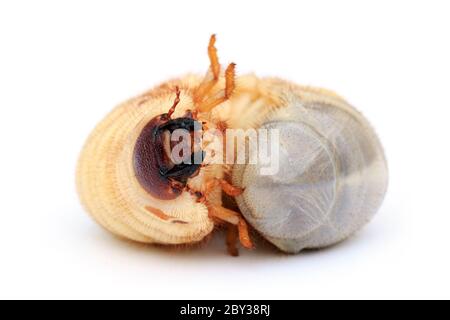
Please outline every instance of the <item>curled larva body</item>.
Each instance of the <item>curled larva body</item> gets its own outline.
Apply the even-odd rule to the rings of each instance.
[[[244,193],[237,198],[240,210],[247,220],[264,237],[284,252],[295,253],[307,248],[322,248],[342,241],[365,225],[376,213],[382,202],[387,188],[388,176],[387,167],[382,147],[375,133],[365,118],[345,101],[333,93],[324,90],[302,87],[279,81],[271,87],[278,91],[285,104],[284,108],[280,109],[262,124],[261,128],[280,130],[280,169],[277,174],[268,176],[261,175],[259,165],[236,165],[233,171],[233,184],[245,188]]]
[[[253,75],[235,76],[235,64],[231,63],[225,70],[221,71],[212,35],[208,48],[210,67],[205,76],[190,75],[167,82],[118,106],[93,130],[80,155],[77,172],[77,187],[82,204],[97,222],[115,235],[139,242],[173,245],[198,243],[206,238],[218,226],[227,226],[227,251],[234,256],[238,255],[237,243],[248,249],[253,248],[248,223],[266,239],[283,251],[291,253],[298,252],[305,248],[319,248],[341,241],[362,227],[376,212],[382,201],[387,186],[387,168],[381,145],[367,121],[345,101],[329,91],[302,87],[277,79],[264,79]],[[280,169],[270,175],[261,175],[261,167],[266,163],[240,162],[228,162],[229,158],[246,160],[249,150],[241,152],[239,147],[228,143],[236,138],[228,132],[260,133],[269,131],[279,133],[279,153],[273,152]],[[233,202],[221,202],[225,195],[236,199],[239,209],[235,212]],[[245,135],[240,145],[246,145],[248,141]]]

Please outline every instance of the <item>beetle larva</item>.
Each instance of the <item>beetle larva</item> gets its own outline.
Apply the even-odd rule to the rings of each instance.
[[[246,248],[253,248],[247,222],[262,236],[283,251],[292,253],[307,248],[324,247],[342,240],[360,228],[375,214],[386,192],[387,168],[381,145],[367,121],[341,98],[329,91],[298,86],[279,79],[261,78],[251,75],[235,77],[235,64],[230,64],[222,73],[218,58],[213,34],[208,47],[210,67],[205,77],[191,75],[167,82],[118,106],[96,127],[83,148],[78,165],[77,178],[78,191],[83,204],[97,222],[116,235],[139,242],[177,245],[199,243],[219,225],[226,225],[228,230],[227,241],[229,253],[237,256],[237,240]],[[253,130],[277,132],[278,170],[271,175],[261,174],[262,164],[248,161],[250,153],[246,149],[243,163],[228,162],[228,156],[235,160],[240,157],[238,148],[229,146],[230,139],[228,133],[234,130],[249,132]],[[228,208],[222,199],[224,194],[236,198],[240,213]],[[180,137],[185,132],[183,148],[179,148]],[[212,132],[209,140],[204,138],[206,132]],[[181,157],[182,161],[174,161],[174,155]],[[245,135],[244,144],[252,140]]]

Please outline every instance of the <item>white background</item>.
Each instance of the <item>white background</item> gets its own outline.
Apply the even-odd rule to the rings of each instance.
[[[194,1],[4,1],[0,3],[0,277],[0,298],[248,298],[450,298],[450,197],[449,150],[450,124],[450,7],[447,1]],[[254,71],[258,74],[279,76],[299,83],[325,87],[337,91],[363,112],[375,127],[385,148],[390,168],[390,187],[383,206],[372,223],[350,240],[327,250],[286,256],[263,247],[235,258],[227,256],[220,236],[202,249],[176,252],[119,241],[95,225],[79,205],[74,185],[75,164],[84,140],[96,123],[117,104],[169,78],[189,72],[204,72],[208,66],[206,47],[210,33],[217,33],[219,54],[223,63],[235,61],[241,74]]]

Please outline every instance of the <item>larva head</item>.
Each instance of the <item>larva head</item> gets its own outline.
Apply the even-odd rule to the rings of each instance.
[[[145,126],[138,137],[134,147],[133,158],[133,165],[136,177],[143,189],[156,198],[164,200],[169,200],[174,199],[182,193],[186,185],[187,179],[195,175],[200,168],[203,157],[202,151],[194,151],[194,140],[195,132],[202,129],[202,125],[189,114],[183,117],[173,119],[172,116],[176,106],[179,102],[180,91],[176,88],[177,97],[173,105],[167,113],[156,116]]]

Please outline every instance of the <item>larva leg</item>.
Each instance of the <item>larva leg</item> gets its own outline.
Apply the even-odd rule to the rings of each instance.
[[[195,90],[194,95],[194,104],[200,104],[218,81],[220,73],[220,65],[219,60],[217,54],[217,49],[215,48],[216,36],[213,34],[210,39],[208,47],[208,54],[210,62],[210,67],[205,77],[199,87]]]
[[[195,104],[200,112],[208,112],[218,105],[226,101],[231,95],[235,88],[235,64],[231,63],[225,71],[225,89],[223,94],[219,97],[215,97],[211,99],[208,99],[209,94],[212,89],[218,82],[220,74],[220,65],[215,44],[216,39],[215,35],[212,35],[208,47],[208,54],[210,62],[210,68],[202,82],[196,90],[195,90],[193,99]]]
[[[237,229],[238,233],[238,237],[242,246],[248,249],[253,249],[253,244],[249,235],[248,225],[240,213],[234,211],[218,205],[211,205],[208,201],[208,195],[219,185],[225,193],[231,196],[236,196],[242,194],[243,189],[233,186],[223,179],[219,179],[215,178],[207,183],[205,191],[202,193],[190,190],[191,194],[197,195],[198,199],[197,201],[204,203],[208,208],[209,213],[211,217],[230,224],[229,228]],[[234,255],[234,250],[232,245],[230,245],[232,239],[231,235],[227,235],[227,244],[230,254]],[[228,232],[233,232],[229,230]]]
[[[210,66],[213,77],[216,81],[219,77],[220,71],[220,65],[217,53],[217,50],[215,46],[216,39],[216,35],[214,34],[210,37],[210,41],[208,47],[208,54],[210,61]]]
[[[228,253],[232,256],[235,257],[239,256],[239,252],[237,248],[237,244],[239,237],[238,233],[238,229],[233,225],[228,225],[226,236],[226,241]]]
[[[235,88],[235,68],[236,64],[232,63],[231,63],[227,68],[225,72],[225,88],[224,93],[222,96],[214,98],[213,100],[209,101],[205,101],[204,103],[200,104],[199,109],[202,112],[208,112],[212,110],[213,108],[229,99]]]
[[[253,244],[250,239],[248,228],[247,224],[240,214],[236,212],[221,206],[211,206],[209,211],[212,216],[218,219],[229,223],[238,227],[238,231],[240,243],[247,249],[253,249]]]
[[[239,218],[238,213],[231,210],[223,207],[221,206],[209,206],[209,212],[211,216],[225,222],[227,222],[233,225],[237,226],[239,222]]]
[[[225,180],[220,178],[219,183],[223,191],[228,195],[235,197],[241,195],[244,191],[244,189],[234,186],[229,183]]]
[[[213,179],[208,183],[206,192],[208,193],[209,191],[213,190],[216,186],[220,185],[220,186],[225,193],[230,196],[235,197],[240,195],[243,193],[244,189],[231,185],[230,183],[223,179]]]
[[[254,246],[250,238],[249,233],[247,222],[243,219],[241,215],[239,213],[238,232],[240,241],[243,246],[248,249],[252,249],[255,247]]]
[[[176,86],[176,97],[172,106],[169,110],[167,114],[168,118],[170,119],[173,114],[174,113],[176,108],[180,101],[180,90],[178,86]]]

